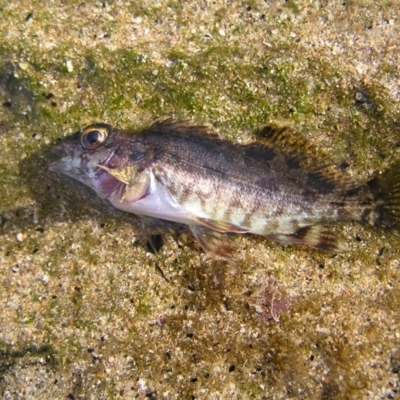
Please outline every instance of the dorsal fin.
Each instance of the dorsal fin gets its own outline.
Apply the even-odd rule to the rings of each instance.
[[[192,120],[176,121],[172,117],[165,119],[158,118],[149,128],[149,132],[166,133],[182,133],[195,134],[203,136],[212,137],[220,137],[215,133],[210,131],[209,127],[205,126],[196,126]]]
[[[333,191],[350,191],[356,187],[352,178],[331,162],[327,156],[318,151],[312,144],[308,142],[297,133],[287,127],[267,126],[257,135],[261,144],[255,144],[252,152],[259,162],[264,153],[267,161],[274,157],[278,156],[285,159],[287,167],[292,170],[299,168],[308,174],[308,183],[322,193],[329,193]]]

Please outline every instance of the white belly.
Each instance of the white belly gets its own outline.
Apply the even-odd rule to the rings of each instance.
[[[114,207],[120,210],[136,214],[185,224],[189,224],[193,222],[191,213],[186,210],[183,206],[179,205],[176,201],[163,186],[161,186],[151,173],[150,183],[147,195],[138,201],[120,201],[118,193],[112,194],[108,199]]]

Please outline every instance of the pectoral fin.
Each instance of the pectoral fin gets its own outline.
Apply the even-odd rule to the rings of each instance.
[[[150,177],[148,173],[141,173],[134,182],[127,184],[121,194],[120,202],[125,201],[132,202],[137,201],[144,197],[147,193],[150,182]]]
[[[120,202],[126,201],[129,202],[134,202],[139,200],[145,196],[149,186],[150,182],[150,178],[149,174],[145,172],[139,173],[135,166],[131,166],[123,168],[118,168],[112,169],[101,165],[97,165],[106,171],[121,182],[125,184],[125,187],[121,190]]]

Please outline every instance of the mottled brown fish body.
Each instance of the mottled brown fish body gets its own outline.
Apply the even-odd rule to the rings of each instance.
[[[399,215],[400,191],[397,167],[365,185],[355,185],[347,175],[324,159],[317,157],[309,144],[288,129],[266,128],[261,134],[261,142],[248,145],[239,145],[228,142],[208,133],[206,127],[196,127],[187,122],[176,122],[165,120],[154,124],[150,129],[132,134],[118,131],[107,125],[94,125],[86,128],[80,132],[80,142],[64,146],[74,146],[74,153],[83,163],[76,162],[82,172],[82,164],[89,165],[84,178],[75,176],[111,202],[115,207],[144,216],[187,224],[205,249],[210,250],[205,238],[209,232],[220,232],[251,233],[266,236],[285,243],[305,244],[318,248],[330,250],[342,250],[343,246],[329,231],[327,223],[354,220],[382,226],[399,232]],[[55,163],[51,169],[74,176],[70,169],[66,172]],[[97,133],[101,127],[104,131],[96,144]]]

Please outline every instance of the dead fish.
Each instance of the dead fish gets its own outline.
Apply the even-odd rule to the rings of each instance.
[[[400,163],[366,183],[358,185],[341,169],[333,165],[324,157],[318,157],[313,147],[288,128],[266,127],[260,134],[260,141],[246,145],[235,144],[221,139],[203,126],[194,126],[190,121],[176,122],[172,118],[155,122],[150,128],[135,132],[121,131],[107,124],[97,123],[84,128],[55,149],[62,157],[50,165],[49,170],[67,175],[86,185],[102,198],[107,200],[117,209],[139,215],[146,227],[157,219],[187,225],[205,251],[224,256],[227,249],[219,243],[219,236],[225,233],[256,234],[284,243],[293,243],[330,251],[343,251],[346,246],[329,230],[329,224],[341,221],[357,221],[386,229],[400,235]]]

